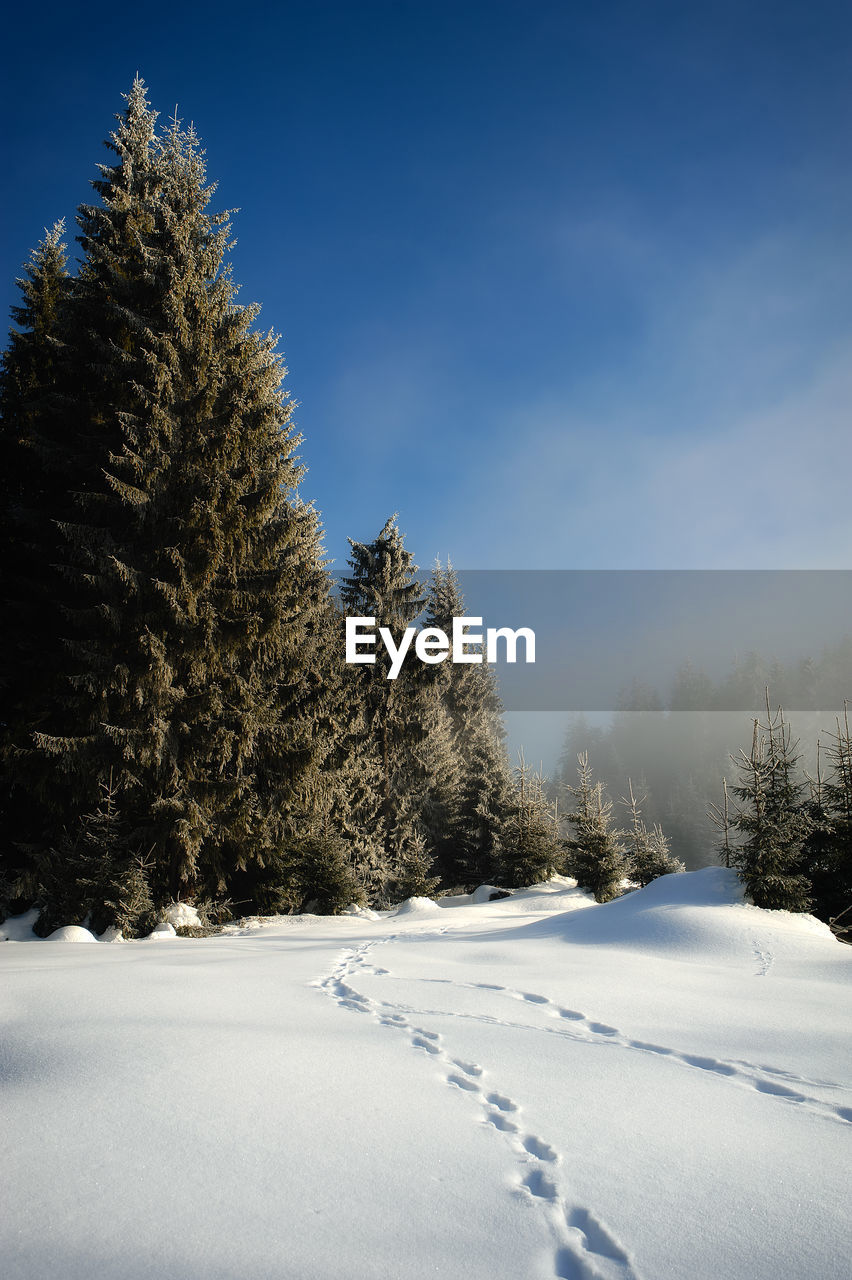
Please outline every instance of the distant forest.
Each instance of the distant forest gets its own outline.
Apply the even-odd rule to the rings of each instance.
[[[799,746],[799,767],[803,777],[817,778],[819,742],[827,746],[843,716],[843,701],[837,691],[852,687],[852,639],[844,639],[815,658],[805,657],[788,664],[751,652],[731,662],[728,674],[715,681],[689,663],[683,664],[665,694],[635,681],[621,691],[618,707],[604,727],[580,712],[568,719],[562,753],[549,787],[554,800],[565,783],[575,780],[577,753],[587,750],[592,764],[611,795],[621,797],[630,777],[645,797],[647,817],[665,828],[688,870],[717,861],[716,829],[708,811],[718,800],[723,778],[733,779],[736,752],[750,737],[754,717],[765,718],[767,689],[772,707],[783,706]]]

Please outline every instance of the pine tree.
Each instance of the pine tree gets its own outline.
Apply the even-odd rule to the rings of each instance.
[[[42,909],[34,931],[44,937],[67,923],[85,925],[97,933],[113,928],[132,937],[148,933],[156,922],[148,877],[150,864],[147,858],[130,844],[116,786],[111,777],[102,784],[97,807],[82,817],[73,836],[65,833],[58,846],[40,852],[37,859],[36,895]]]
[[[774,715],[770,713],[767,693],[767,724],[754,720],[751,751],[732,758],[742,780],[732,791],[741,804],[733,819],[733,825],[744,838],[731,858],[752,901],[759,907],[805,912],[810,906],[810,884],[804,872],[804,845],[811,826],[801,801],[805,785],[794,778],[798,755],[780,706]]]
[[[22,846],[42,834],[39,814],[17,782],[16,752],[31,745],[31,733],[42,725],[55,698],[54,674],[62,659],[61,647],[63,583],[56,569],[62,540],[56,522],[68,513],[65,439],[62,391],[67,368],[61,339],[69,285],[62,223],[57,223],[32,253],[23,278],[17,281],[23,300],[11,309],[14,327],[3,355],[0,388],[0,521],[4,551],[0,572],[0,596],[4,617],[4,639],[0,659],[0,821],[5,836],[0,861],[7,860],[6,876],[11,897],[17,896],[12,884],[31,865]]]
[[[720,860],[728,870],[733,865],[731,835],[733,823],[730,807],[730,801],[727,778],[723,778],[723,796],[721,804],[710,803],[706,812],[711,823],[721,832],[721,837],[717,851]]]
[[[429,796],[430,782],[421,750],[425,740],[424,716],[431,697],[419,662],[405,662],[396,679],[387,679],[391,661],[384,646],[377,644],[374,664],[352,665],[349,677],[354,697],[364,710],[364,741],[355,751],[367,759],[369,773],[378,781],[378,810],[367,820],[373,848],[381,856],[378,864],[371,868],[369,891],[374,901],[382,901],[398,877],[402,861],[414,838],[424,834],[422,816]],[[349,562],[352,572],[342,580],[341,599],[346,615],[375,618],[375,628],[388,627],[397,641],[420,614],[424,602],[412,555],[406,548],[394,514],[371,543],[350,542],[352,552]]]
[[[852,921],[852,735],[849,724],[848,707],[845,703],[843,716],[836,719],[836,733],[829,735],[829,745],[825,752],[828,764],[827,776],[823,782],[818,759],[817,778],[812,782],[809,810],[812,827],[805,846],[805,862],[813,889],[815,913],[828,922],[837,919],[840,927],[848,929]]]
[[[4,565],[4,577],[13,568],[20,580],[19,558],[27,554],[34,532],[29,509],[34,495],[51,482],[50,453],[57,450],[56,432],[57,400],[62,360],[62,320],[68,292],[67,251],[62,239],[65,222],[59,221],[32,252],[23,277],[16,282],[23,301],[10,309],[16,327],[10,331],[8,349],[3,353],[0,398],[2,428],[0,432],[0,495],[9,560]],[[55,461],[53,473],[60,468]]]
[[[578,758],[579,785],[567,787],[574,800],[574,806],[567,818],[574,828],[574,835],[566,841],[567,854],[566,865],[568,873],[577,879],[578,886],[592,892],[599,903],[608,901],[618,895],[621,882],[629,871],[621,834],[612,828],[612,805],[604,796],[601,783],[594,781],[587,753],[579,753]]]
[[[547,800],[542,772],[531,771],[522,757],[515,771],[515,795],[502,831],[500,866],[501,881],[511,887],[529,886],[546,880],[563,868],[563,852],[559,833],[556,807]]]
[[[494,669],[485,663],[469,664],[445,662],[427,669],[449,717],[449,747],[456,764],[445,764],[440,782],[440,800],[443,810],[443,836],[435,835],[436,854],[446,885],[468,889],[499,874],[502,830],[509,816],[514,797],[506,752],[501,703]],[[425,625],[452,634],[453,618],[465,616],[465,605],[458,579],[449,562],[445,568],[438,562],[430,575],[427,595]]]
[[[814,915],[829,921],[839,910],[837,891],[842,888],[838,881],[836,859],[837,842],[835,825],[826,788],[826,780],[823,776],[823,757],[822,743],[818,738],[816,746],[816,765],[814,777],[808,776],[808,792],[803,807],[809,821],[810,829],[803,847],[803,867],[811,886]],[[848,903],[852,907],[852,894]]]
[[[174,121],[161,139],[141,81],[136,80],[109,144],[118,160],[93,184],[102,201],[79,211],[85,262],[74,290],[69,350],[82,373],[75,441],[81,474],[75,519],[66,523],[68,577],[81,603],[71,620],[72,660],[67,717],[37,736],[46,792],[59,798],[66,822],[87,811],[99,782],[113,774],[134,843],[151,851],[156,900],[222,892],[238,871],[275,861],[300,809],[311,809],[311,788],[329,748],[324,685],[328,600],[317,517],[295,494],[301,475],[276,340],[253,329],[258,308],[238,306],[226,262],[230,233],[226,215],[206,213],[211,194],[197,138]]]
[[[426,838],[421,832],[415,831],[404,843],[400,853],[395,874],[390,885],[390,894],[395,901],[404,901],[412,897],[430,897],[439,886],[440,877],[432,874],[433,859],[428,849]]]
[[[629,826],[626,835],[626,847],[628,875],[642,887],[661,876],[685,871],[684,864],[670,853],[669,842],[660,825],[656,823],[649,832],[642,819],[641,806],[644,798],[637,798],[634,792],[632,781],[628,779],[629,800],[623,797],[621,803],[627,808],[629,815]]]
[[[388,867],[385,849],[385,822],[383,814],[383,775],[379,736],[370,731],[367,704],[362,700],[363,684],[357,669],[347,666],[344,671],[343,690],[346,697],[338,717],[333,756],[328,774],[332,789],[330,813],[332,823],[345,842],[349,862],[362,893],[368,901],[381,901],[388,874]]]
[[[427,784],[420,813],[425,843],[431,861],[440,871],[440,879],[447,878],[447,866],[452,863],[461,824],[462,785],[466,763],[461,756],[451,714],[442,695],[441,683],[426,678],[422,692],[421,724],[423,732],[422,740],[414,745],[414,752]],[[455,883],[450,875],[448,883]]]
[[[365,896],[356,876],[345,840],[329,823],[318,823],[291,840],[284,853],[285,873],[277,876],[270,884],[272,891],[263,902],[264,909],[273,913],[292,912],[309,912],[323,914],[336,914],[353,904],[364,903]]]
[[[64,601],[78,605],[74,623],[67,615],[54,625],[63,647],[55,667],[57,678],[46,714],[31,718],[27,730],[45,734],[40,750],[21,750],[14,760],[12,781],[24,795],[23,814],[42,815],[41,831],[32,821],[23,827],[21,837],[43,851],[61,840],[67,825],[73,841],[75,828],[98,802],[99,788],[110,773],[110,760],[101,768],[72,768],[69,761],[49,758],[43,744],[67,734],[78,735],[83,727],[78,698],[68,690],[70,681],[84,674],[79,652],[86,639],[87,628],[110,627],[114,621],[107,604],[99,614],[96,596],[89,617],[79,611],[80,600],[89,585],[80,572],[71,572],[69,538],[86,506],[95,502],[111,452],[119,443],[116,419],[124,392],[117,366],[123,359],[128,364],[134,340],[128,326],[130,285],[133,273],[116,252],[118,264],[111,281],[103,280],[103,306],[85,306],[84,300],[92,291],[96,268],[89,253],[80,278],[70,281],[60,328],[63,352],[61,389],[65,394],[63,495],[54,507],[33,484],[24,499],[41,521],[57,519],[63,540],[50,560],[61,568]],[[138,253],[143,244],[142,229],[150,214],[155,116],[147,108],[140,82],[133,86],[126,112],[108,143],[122,161],[111,169],[100,165],[101,178],[94,184],[106,200],[104,209],[81,209],[80,220],[113,214],[119,226],[115,236]],[[106,560],[112,548],[103,540],[91,558]],[[36,568],[36,581],[49,577],[49,561]]]

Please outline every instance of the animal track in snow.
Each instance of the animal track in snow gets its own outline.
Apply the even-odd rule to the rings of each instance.
[[[513,1112],[518,1110],[517,1104],[509,1098],[497,1093],[489,1093],[486,1098],[486,1102],[490,1105],[504,1112]]]
[[[467,1077],[454,1073],[450,1073],[447,1077],[447,1083],[466,1091],[478,1094],[480,1091],[478,1086],[471,1080]]]
[[[774,963],[774,957],[772,953],[764,949],[756,942],[752,942],[752,948],[754,955],[759,967],[756,976],[761,977],[767,977]]]
[[[554,1275],[558,1280],[639,1280],[634,1261],[608,1228],[588,1207],[573,1202],[559,1185],[565,1176],[560,1153],[536,1134],[524,1131],[520,1106],[509,1096],[495,1091],[485,1092],[478,1083],[486,1072],[480,1065],[445,1053],[441,1036],[417,1024],[420,1020],[435,1017],[560,1036],[564,1039],[664,1057],[681,1067],[704,1072],[756,1092],[776,1104],[790,1104],[835,1122],[852,1125],[852,1107],[831,1104],[809,1094],[809,1089],[842,1090],[843,1086],[829,1080],[812,1080],[775,1066],[741,1060],[724,1060],[634,1038],[615,1027],[538,994],[490,983],[456,982],[448,978],[405,978],[406,984],[471,990],[516,1002],[541,1013],[529,1021],[517,1021],[487,1012],[415,1007],[397,1001],[370,998],[351,984],[359,976],[379,980],[384,991],[397,980],[393,972],[371,965],[368,954],[375,946],[397,940],[397,934],[346,951],[332,972],[316,984],[344,1010],[372,1016],[383,1027],[407,1032],[411,1044],[443,1071],[444,1083],[479,1106],[483,1124],[502,1137],[520,1170],[516,1189],[545,1217],[555,1240]],[[773,957],[760,955],[767,973]]]
[[[556,1162],[559,1158],[558,1153],[547,1143],[538,1138],[533,1135],[528,1135],[521,1139],[523,1146],[528,1153],[540,1160],[548,1162]]]
[[[425,1038],[421,1035],[413,1035],[411,1039],[412,1046],[421,1048],[429,1054],[436,1055],[440,1053],[440,1050],[434,1041]]]
[[[425,1010],[421,1013],[557,1035],[582,1042],[605,1044],[665,1057],[682,1066],[726,1078],[735,1084],[787,1103],[797,1105],[828,1120],[845,1124],[852,1123],[852,1109],[826,1102],[809,1094],[808,1088],[844,1089],[842,1085],[829,1081],[808,1079],[776,1067],[739,1060],[725,1061],[710,1056],[691,1053],[630,1037],[615,1027],[589,1017],[580,1011],[564,1007],[537,993],[522,991],[492,983],[454,983],[449,979],[406,979],[408,980],[492,993],[542,1009],[549,1017],[560,1021],[558,1026],[514,1022],[487,1014],[436,1009]],[[775,1080],[783,1080],[794,1088],[776,1087]]]
[[[556,1277],[560,1280],[638,1280],[637,1270],[629,1254],[609,1229],[586,1206],[565,1204],[553,1179],[540,1168],[535,1168],[520,1181],[520,1192],[543,1206],[550,1217],[552,1228],[559,1242],[554,1261]]]
[[[477,1064],[465,1062],[459,1059],[454,1059],[453,1064],[469,1076],[480,1077],[483,1073],[483,1068]]]
[[[486,1113],[486,1122],[490,1124],[500,1131],[515,1134],[519,1131],[518,1126],[501,1111],[490,1111]]]
[[[521,1184],[532,1196],[539,1198],[555,1199],[558,1193],[555,1183],[550,1180],[540,1168],[535,1168],[523,1178]]]
[[[596,1260],[593,1272],[577,1267],[575,1254],[567,1248],[557,1255],[557,1276],[562,1280],[585,1280],[589,1276],[627,1277],[635,1274],[628,1254],[606,1227],[588,1209],[576,1208],[566,1213],[566,1227],[569,1233],[576,1233],[583,1247]]]
[[[384,1001],[375,1002],[349,985],[353,970],[372,976],[392,976],[365,963],[365,956],[373,943],[345,953],[333,972],[316,984],[342,1008],[371,1016],[384,1027],[408,1032],[411,1046],[425,1052],[445,1069],[445,1082],[478,1103],[485,1123],[504,1136],[515,1160],[522,1166],[518,1178],[519,1189],[544,1215],[555,1242],[554,1278],[562,1280],[641,1280],[624,1251],[586,1206],[570,1203],[560,1195],[555,1172],[562,1160],[557,1150],[536,1134],[523,1131],[520,1121],[521,1106],[510,1097],[497,1091],[484,1092],[479,1082],[486,1073],[481,1064],[450,1056],[443,1049],[441,1035],[414,1024],[406,1014]],[[520,992],[516,997],[536,1005],[550,1004],[548,998]],[[484,988],[502,993],[505,989],[495,986]],[[584,1223],[587,1227],[581,1230],[573,1224]]]

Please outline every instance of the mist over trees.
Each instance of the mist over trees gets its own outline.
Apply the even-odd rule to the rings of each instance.
[[[643,798],[643,817],[649,827],[662,826],[677,857],[691,870],[716,862],[716,827],[708,815],[708,806],[718,803],[721,778],[734,779],[730,757],[750,735],[754,717],[765,718],[767,687],[774,706],[791,707],[799,748],[801,773],[811,775],[817,771],[818,741],[825,746],[843,704],[836,701],[837,689],[849,684],[852,667],[852,644],[845,639],[814,658],[805,658],[786,665],[752,652],[733,662],[728,673],[715,681],[687,662],[676,674],[670,689],[664,692],[633,682],[622,691],[616,710],[604,720],[580,713],[569,718],[551,785],[552,796],[574,781],[578,753],[588,752],[590,763],[612,796],[623,797],[629,778]]]
[[[550,795],[566,792],[577,797],[576,809],[567,818],[602,851],[590,870],[584,864],[582,850],[568,857],[567,870],[598,895],[609,893],[603,872],[619,848],[628,851],[629,878],[641,885],[684,864],[693,869],[720,861],[737,870],[751,901],[764,908],[812,912],[827,922],[836,920],[839,934],[852,925],[852,788],[852,751],[848,711],[834,717],[822,712],[796,713],[795,731],[782,707],[770,700],[770,689],[763,687],[763,714],[707,711],[664,711],[658,696],[631,689],[630,701],[653,709],[621,710],[605,726],[593,725],[582,715],[571,720]],[[621,801],[629,818],[624,831],[614,831],[613,807],[606,795],[627,787]],[[731,747],[746,735],[748,746]],[[812,737],[798,737],[801,728]]]

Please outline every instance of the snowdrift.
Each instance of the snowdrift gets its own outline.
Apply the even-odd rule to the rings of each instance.
[[[735,871],[720,867],[708,867],[701,870],[663,876],[641,889],[590,910],[561,915],[526,929],[530,936],[556,936],[573,945],[609,946],[696,962],[748,962],[754,957],[756,941],[762,939],[774,949],[796,950],[803,946],[836,956],[838,945],[827,925],[808,915],[759,909],[745,902],[743,888]]]

